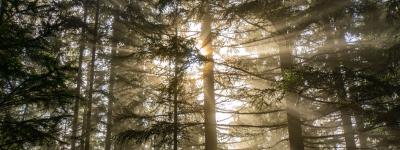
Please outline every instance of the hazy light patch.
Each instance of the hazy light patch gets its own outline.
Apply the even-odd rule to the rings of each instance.
[[[188,37],[194,36],[201,32],[201,24],[196,22],[189,22],[188,24],[188,28],[189,32],[186,32],[186,36],[190,36]],[[196,37],[200,40],[198,40],[196,46],[195,44],[196,49],[199,49],[201,54],[204,55],[206,54],[205,50],[202,45],[203,41],[198,38],[200,37]]]
[[[242,47],[237,48],[233,49],[232,49],[225,47],[221,47],[219,53],[213,58],[216,59],[221,59],[226,58],[226,59],[238,57],[243,57],[258,58],[259,56],[258,52],[254,51],[255,52],[249,52],[246,48]]]
[[[346,33],[345,34],[345,39],[348,44],[357,44],[355,43],[361,40],[361,36],[359,35],[352,34],[348,32]]]
[[[224,110],[225,111],[236,111],[239,107],[243,106],[244,103],[240,101],[234,100],[220,100],[223,101],[228,101],[223,103],[218,104],[218,108],[220,108]],[[229,124],[234,121],[233,115],[229,113],[225,113],[217,112],[216,115],[216,119],[218,123],[223,124]]]
[[[201,32],[201,24],[199,23],[193,22],[192,22],[188,23],[189,28],[188,26],[189,32],[197,32],[195,33]]]
[[[160,66],[160,68],[165,68],[169,67],[170,64],[166,61],[163,61],[159,59],[154,59],[153,62],[155,64],[158,66]]]

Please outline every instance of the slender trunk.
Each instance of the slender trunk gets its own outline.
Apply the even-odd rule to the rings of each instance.
[[[80,138],[80,144],[79,148],[80,150],[84,150],[85,148],[85,138],[84,138],[87,132],[86,133],[87,120],[86,116],[87,112],[86,102],[84,106],[83,106],[84,108],[83,117],[81,133],[79,140]]]
[[[178,63],[177,59],[179,58],[175,58],[175,63],[174,70],[175,68],[174,76],[173,87],[174,85],[173,94],[174,94],[173,97],[174,109],[173,111],[174,115],[174,132],[173,139],[174,145],[173,149],[176,150],[178,149],[178,74],[179,72],[178,67]]]
[[[294,88],[295,87],[290,86],[287,90],[285,95],[285,99],[287,106],[286,110],[287,110],[288,129],[290,149],[293,150],[303,150],[304,148],[303,138],[302,133],[302,128],[301,124],[300,115],[296,109],[296,104],[299,98],[297,94],[295,93]],[[280,46],[280,50],[279,50],[281,69],[284,77],[285,79],[285,74],[291,72],[289,71],[293,69],[294,62],[292,52],[292,45],[289,38],[285,36],[284,41]]]
[[[345,141],[346,147],[347,150],[351,150],[356,149],[356,146],[354,138],[354,131],[352,126],[351,115],[352,117],[352,112],[350,108],[346,106],[349,102],[347,97],[346,86],[344,82],[344,76],[343,72],[340,68],[342,63],[340,60],[340,58],[339,54],[331,54],[328,59],[332,61],[328,61],[330,62],[334,62],[332,64],[331,63],[334,74],[335,82],[336,94],[340,102],[343,103],[343,106],[340,106],[340,114],[342,122],[342,126],[344,134]],[[346,43],[344,39],[344,34],[342,30],[343,29],[340,24],[336,23],[334,23],[335,29],[331,27],[328,27],[330,32],[328,39],[335,52],[340,51],[342,47],[343,48]],[[327,21],[327,22],[329,26],[329,21]]]
[[[296,103],[297,103],[299,99],[299,95],[296,93],[294,85],[289,85],[286,90],[284,99],[286,103],[286,108],[288,125],[289,143],[290,150],[304,150],[304,138],[302,134],[302,124],[300,115],[298,111]],[[293,28],[289,22],[288,18],[284,17],[283,20],[285,24],[282,29],[282,20],[271,20],[272,23],[275,29],[277,34],[276,41],[279,46],[279,50],[280,64],[282,75],[285,81],[290,72],[294,69],[294,58],[292,53],[293,49],[293,35],[289,35],[290,31],[289,30]],[[286,6],[285,1],[283,1],[282,6]]]
[[[179,54],[178,40],[178,36],[177,27],[176,29],[176,40],[174,44],[174,45],[176,52],[177,55],[175,56],[174,65],[174,76],[172,85],[173,87],[173,102],[174,106],[173,110],[174,120],[173,122],[174,126],[173,140],[174,146],[173,144],[173,149],[176,150],[178,149],[178,86],[179,72],[179,68],[178,68],[180,64],[179,63],[178,52]]]
[[[342,124],[344,132],[345,141],[346,145],[346,149],[348,150],[352,150],[356,149],[356,145],[355,143],[353,129],[351,119],[351,110],[347,108],[341,108],[340,110],[342,122]]]
[[[356,143],[355,145],[354,135],[351,118],[352,114],[352,113],[351,109],[346,106],[341,106],[340,111],[340,115],[341,117],[343,130],[345,139],[346,149],[348,150],[352,150],[356,149]],[[337,70],[337,71],[339,75],[336,80],[337,88],[339,88],[338,92],[337,94],[340,101],[346,105],[347,101],[346,95],[345,86],[343,82],[342,75],[340,72],[340,70]]]
[[[5,9],[8,9],[10,7],[7,1],[5,0],[0,0],[0,25],[2,24],[9,19],[6,13],[7,10]]]
[[[346,148],[347,150],[351,150],[356,149],[356,143],[355,145],[354,135],[351,118],[352,114],[352,113],[351,109],[346,106],[341,106],[340,110],[340,114],[342,122],[342,126],[343,128],[346,146]],[[334,68],[338,74],[335,80],[336,88],[338,88],[337,95],[339,99],[339,101],[345,105],[348,103],[347,100],[345,85],[343,80],[343,76],[340,69],[339,70],[339,66],[335,66]],[[332,59],[339,59],[336,57],[334,55]]]
[[[107,121],[106,130],[105,146],[105,150],[109,150],[111,149],[112,141],[112,137],[113,119],[113,104],[115,100],[114,95],[114,86],[115,74],[114,72],[115,70],[113,58],[111,60],[110,76],[109,87],[109,93],[108,100],[109,98],[107,109]],[[111,57],[114,57],[115,55],[115,50],[114,46],[116,46],[116,44],[113,44],[112,53],[111,52]]]
[[[4,23],[3,22],[3,19],[5,11],[5,7],[6,5],[5,0],[0,0],[0,24]]]
[[[355,143],[354,137],[353,126],[351,121],[352,111],[346,106],[341,106],[340,111],[340,116],[342,120],[342,124],[346,146],[346,149],[350,150],[355,149],[356,149],[356,141]],[[335,75],[335,82],[337,90],[336,93],[338,97],[340,102],[346,105],[348,102],[347,94],[346,90],[346,86],[343,78],[344,76],[340,67],[342,63],[340,60],[340,56],[337,55],[339,54],[332,54],[330,59],[332,59],[334,63],[332,66],[337,75]],[[337,30],[331,29],[332,33],[331,33],[333,38],[331,41],[333,42],[332,45],[335,49],[335,51],[340,51],[341,49],[339,48],[343,47],[346,43],[344,40],[344,35],[342,29],[339,25],[335,24]],[[335,60],[337,61],[335,64]]]
[[[112,41],[112,45],[110,61],[110,72],[108,100],[107,113],[107,120],[106,131],[105,146],[105,150],[110,150],[112,146],[112,137],[113,119],[113,105],[115,101],[114,92],[115,72],[115,60],[114,60],[116,55],[117,43],[118,41],[115,40],[115,37],[118,36],[118,31],[117,33],[118,28],[117,27],[119,22],[118,21],[117,17],[113,17],[115,18],[112,26],[113,28],[113,34],[114,38]]]
[[[339,99],[344,106],[341,106],[340,111],[340,115],[341,117],[343,130],[345,139],[346,147],[347,150],[351,150],[356,149],[356,146],[354,138],[354,133],[351,119],[352,113],[351,109],[346,106],[348,102],[346,94],[345,85],[343,80],[343,76],[340,69],[339,70],[339,66],[334,66],[334,70],[335,68],[337,73],[338,74],[335,80],[336,87],[338,91],[336,93]],[[332,59],[337,60],[335,59],[339,59],[335,56],[332,56]]]
[[[174,22],[176,23],[175,30],[175,35],[174,48],[176,52],[174,53],[176,54],[174,58],[174,76],[172,86],[173,84],[173,102],[174,106],[173,110],[174,116],[173,126],[174,124],[173,143],[173,148],[174,150],[178,150],[178,129],[179,131],[178,122],[178,79],[180,79],[178,73],[179,75],[179,65],[180,67],[179,59],[180,61],[179,54],[179,49],[178,30],[178,23],[179,11],[179,7],[178,2],[175,6],[175,15]]]
[[[94,80],[95,76],[94,70],[95,66],[96,53],[98,37],[99,16],[99,0],[97,0],[96,3],[95,20],[93,34],[92,48],[91,57],[91,64],[89,72],[89,84],[88,97],[87,104],[86,123],[85,143],[85,150],[90,150],[90,142],[92,129],[91,122],[91,118],[93,95]]]
[[[112,137],[113,119],[113,104],[115,100],[114,95],[114,86],[115,74],[114,72],[115,70],[113,58],[111,60],[110,76],[109,87],[109,96],[108,98],[109,100],[107,108],[107,120],[106,133],[105,146],[105,150],[109,150],[111,149],[112,141]],[[115,48],[112,48],[112,52],[111,57],[114,57],[115,55]],[[116,45],[115,43],[115,45],[113,44],[115,47]]]
[[[365,149],[368,148],[367,143],[367,138],[364,132],[365,132],[364,129],[365,128],[364,125],[364,121],[361,115],[359,114],[358,114],[354,117],[356,117],[356,124],[358,132],[358,138],[360,142],[360,147],[361,149]]]
[[[72,125],[71,145],[71,150],[75,150],[76,148],[76,140],[78,139],[77,135],[78,127],[79,111],[80,105],[80,94],[82,83],[82,72],[83,54],[86,43],[86,38],[85,33],[86,35],[86,31],[85,27],[81,27],[81,38],[79,50],[78,70],[78,74],[76,78],[77,83],[76,92],[76,98],[74,104],[74,113]],[[87,15],[87,10],[85,4],[83,4],[84,11],[83,14],[83,22],[86,23]]]
[[[345,139],[346,149],[348,150],[352,150],[356,149],[356,143],[355,145],[354,135],[351,118],[352,114],[352,113],[351,109],[346,106],[341,106],[340,110],[340,114],[342,122],[342,125]],[[340,69],[339,70],[339,66],[334,66],[334,70],[335,68],[338,75],[337,75],[335,80],[336,88],[338,88],[337,95],[339,99],[339,101],[345,105],[349,102],[347,102],[345,86],[343,79],[343,76]],[[338,59],[337,57],[333,56],[332,59]]]
[[[211,25],[211,21],[209,1],[205,0],[203,7],[203,15],[201,29],[201,34],[202,48],[205,52],[206,59],[203,70],[203,78],[204,94],[204,98],[205,128],[205,150],[217,150],[217,142],[216,119],[216,112],[214,80],[214,72],[213,51],[212,42]]]

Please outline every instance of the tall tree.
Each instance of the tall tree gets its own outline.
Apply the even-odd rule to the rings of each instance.
[[[112,28],[111,47],[110,64],[110,68],[109,72],[110,72],[109,78],[108,93],[107,115],[106,135],[105,140],[105,150],[110,150],[112,147],[113,143],[112,138],[113,134],[113,125],[114,121],[113,114],[114,104],[116,99],[114,95],[115,84],[116,76],[116,60],[115,60],[117,56],[118,43],[120,42],[120,38],[117,36],[121,36],[122,32],[121,25],[118,14],[113,11],[114,13],[112,14],[113,18]],[[120,5],[121,4],[117,3],[112,5],[111,9],[117,9],[115,10],[121,9]]]
[[[83,67],[82,69],[83,61],[84,50],[86,46],[86,27],[84,24],[81,28],[81,36],[79,49],[78,68],[78,73],[76,77],[76,99],[74,103],[74,111],[72,124],[71,145],[71,149],[74,150],[76,149],[76,141],[78,138],[77,134],[78,134],[79,111],[80,107],[81,99],[81,94]],[[86,23],[87,17],[87,12],[86,1],[82,1],[83,13],[83,20],[82,18],[83,23]]]
[[[343,79],[345,75],[341,72],[345,72],[341,69],[343,64],[340,60],[341,60],[339,51],[343,51],[346,47],[346,43],[344,33],[344,28],[343,22],[345,10],[346,7],[342,7],[335,12],[333,17],[328,17],[326,23],[328,35],[327,41],[329,46],[332,47],[331,52],[334,54],[330,54],[327,61],[332,68],[332,71],[334,75],[334,81],[336,96],[338,98],[341,105],[339,108],[341,118],[345,141],[346,149],[356,149],[355,139],[354,135],[354,131],[352,125],[351,117],[353,113],[351,109],[347,106],[352,102],[348,98],[345,83]]]
[[[303,150],[304,148],[301,123],[299,110],[295,104],[298,103],[299,97],[296,93],[295,86],[292,80],[296,80],[295,75],[290,72],[294,69],[294,58],[292,54],[293,46],[292,48],[292,43],[289,38],[284,35],[283,34],[284,38],[279,48],[280,62],[282,73],[283,79],[286,83],[285,92],[285,98],[287,115],[288,125],[289,141],[291,150]]]
[[[91,123],[93,99],[94,88],[95,72],[94,73],[96,58],[97,43],[99,39],[98,34],[99,22],[100,0],[96,0],[95,4],[95,8],[94,27],[92,32],[93,37],[91,43],[91,50],[92,48],[91,55],[91,61],[89,71],[89,77],[88,81],[89,83],[88,96],[86,106],[87,111],[86,114],[86,122],[84,132],[85,141],[84,145],[84,149],[86,150],[90,150],[90,146],[92,133],[92,125]]]
[[[296,74],[293,73],[293,70],[296,69],[295,60],[293,54],[295,50],[294,42],[296,35],[297,30],[302,30],[295,26],[298,24],[294,24],[289,16],[292,13],[290,9],[283,9],[280,11],[278,11],[281,16],[271,16],[267,19],[270,19],[276,30],[275,38],[277,39],[276,41],[279,46],[279,56],[280,66],[282,74],[284,85],[285,97],[287,116],[288,125],[289,143],[291,150],[304,150],[304,139],[302,133],[302,126],[300,110],[299,105],[298,107],[300,98],[297,92],[296,87],[297,79]],[[285,7],[287,6],[292,7],[294,6],[288,2],[288,4],[284,1],[280,1],[278,5]]]
[[[211,10],[211,5],[209,0],[203,0],[202,3],[202,14],[201,35],[200,39],[202,43],[201,42],[201,46],[205,53],[205,59],[206,59],[203,70],[203,75],[204,97],[204,105],[205,123],[204,121],[205,129],[205,150],[217,150],[217,141],[216,118],[216,106],[215,102],[214,73],[214,66],[213,57],[214,49],[212,45],[213,38],[212,31],[212,18],[210,10]]]
[[[59,127],[66,121],[68,105],[72,102],[75,97],[69,83],[72,82],[73,67],[61,58],[66,58],[62,55],[63,43],[60,31],[66,31],[78,28],[73,24],[78,23],[76,18],[72,17],[67,7],[59,7],[67,4],[63,2],[57,2],[46,4],[35,1],[8,1],[2,0],[0,8],[1,13],[0,22],[0,40],[0,108],[0,149],[28,149],[32,147],[44,147],[47,145],[63,145],[67,142],[60,138],[62,134]]]

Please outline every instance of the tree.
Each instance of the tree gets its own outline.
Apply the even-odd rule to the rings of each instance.
[[[76,149],[76,140],[79,139],[77,135],[78,133],[78,128],[79,112],[81,100],[81,92],[83,72],[83,67],[82,69],[83,61],[83,56],[84,50],[86,46],[86,26],[82,26],[81,29],[81,38],[79,50],[78,67],[78,73],[76,77],[76,83],[77,81],[76,90],[76,99],[74,103],[74,113],[72,125],[71,144],[71,149],[74,150]],[[84,1],[83,3],[82,1],[83,13],[83,23],[86,23],[87,17],[87,12],[86,1]]]
[[[1,1],[0,10],[1,15],[0,22],[0,29],[2,33],[0,47],[0,64],[1,68],[0,75],[0,105],[1,109],[0,114],[0,128],[1,132],[0,149],[24,149],[35,146],[54,145],[56,142],[59,146],[67,143],[60,138],[61,133],[59,127],[63,121],[65,121],[69,115],[65,110],[75,97],[72,88],[68,85],[72,80],[74,69],[69,62],[64,62],[61,58],[63,43],[59,34],[59,30],[69,30],[78,28],[73,24],[79,22],[73,17],[67,17],[70,13],[60,6],[69,4],[64,2],[48,2],[48,5],[43,4],[36,1],[32,2],[22,1],[15,2],[7,1]],[[54,17],[49,17],[43,14],[50,14]]]
[[[211,27],[212,19],[210,13],[210,6],[209,1],[203,1],[202,11],[202,15],[201,40],[202,41],[201,45],[205,52],[205,57],[206,61],[204,65],[203,75],[204,97],[204,103],[205,123],[204,121],[205,127],[205,149],[210,150],[217,150],[217,139],[216,122],[215,111],[214,76],[213,48],[212,43],[212,36]]]
[[[96,54],[97,44],[99,39],[98,35],[100,6],[100,0],[96,0],[95,5],[94,30],[93,28],[93,38],[91,42],[91,50],[92,48],[91,55],[91,59],[88,83],[89,81],[88,97],[86,105],[86,121],[84,133],[85,138],[84,149],[86,150],[90,150],[90,142],[92,130],[92,124],[91,120],[92,114],[92,106],[93,100],[95,73],[94,71],[96,58]]]

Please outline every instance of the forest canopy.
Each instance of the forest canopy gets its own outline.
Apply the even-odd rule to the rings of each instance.
[[[400,0],[0,0],[0,149],[15,150],[131,150],[159,150],[163,149],[184,150],[246,149],[250,150],[359,149],[400,149]]]

